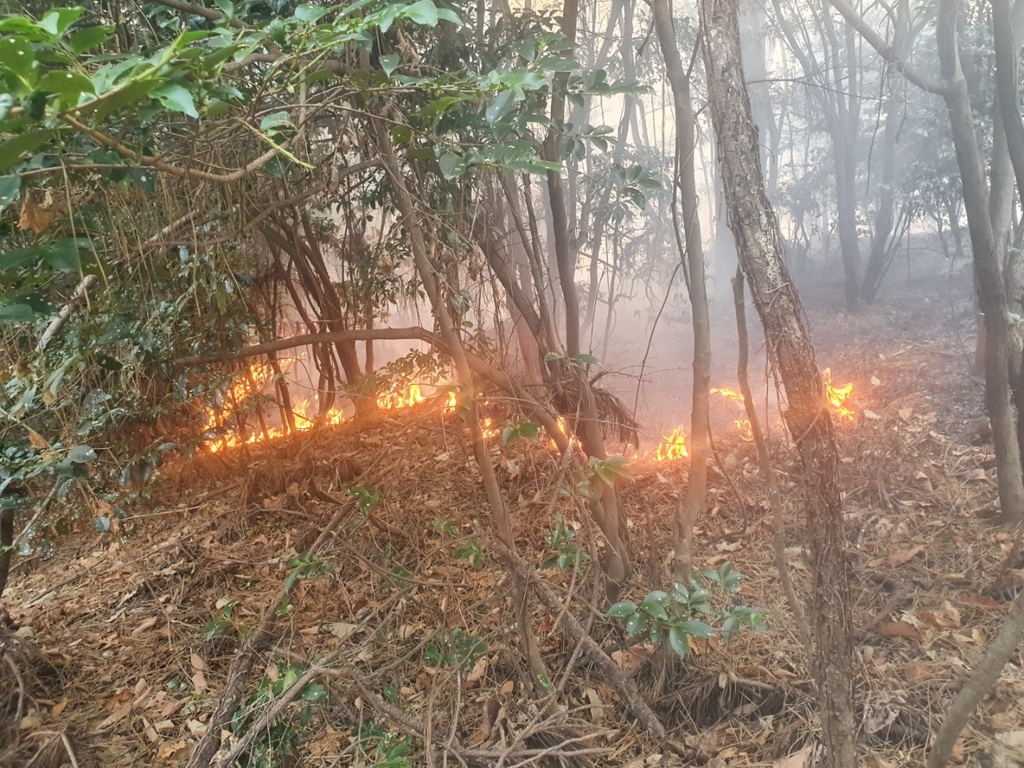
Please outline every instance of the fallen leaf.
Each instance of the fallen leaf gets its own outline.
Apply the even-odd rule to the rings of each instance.
[[[936,664],[921,662],[908,662],[903,668],[906,679],[910,682],[919,682],[929,680],[934,678],[936,674]]]
[[[201,657],[194,653],[190,657],[190,662],[192,669],[197,671],[201,671],[205,670],[205,664]]]
[[[66,696],[55,704],[52,709],[52,715],[58,718],[68,705],[69,700]]]
[[[805,768],[810,765],[813,753],[813,746],[809,745],[801,750],[773,764],[779,768]]]
[[[186,726],[192,735],[198,737],[202,737],[207,731],[207,725],[195,719],[191,719],[187,721]]]
[[[898,410],[898,414],[901,419],[905,421],[909,421],[913,414],[913,408],[902,408]]]
[[[191,681],[194,688],[197,692],[205,691],[208,687],[205,677],[202,671],[196,671],[191,677]]]
[[[19,723],[19,728],[22,730],[34,730],[39,728],[42,724],[42,719],[38,711],[34,710],[22,718]]]
[[[863,412],[864,417],[871,420],[881,420],[882,418],[880,415],[868,409],[864,409]]]
[[[509,680],[502,684],[499,692],[503,695],[509,695],[513,693],[515,684],[514,681]]]
[[[976,595],[967,595],[959,598],[959,602],[978,608],[985,610],[1004,610],[1006,605],[990,598]]]
[[[967,473],[966,478],[967,482],[987,482],[989,478],[985,469],[981,468],[976,468]]]
[[[188,756],[190,749],[188,743],[184,740],[171,741],[163,742],[158,749],[157,755],[157,759],[162,762],[176,762],[183,758]]]
[[[159,619],[156,617],[150,617],[143,622],[131,632],[131,636],[136,636],[152,628],[157,624]]]
[[[485,676],[489,663],[487,657],[479,657],[470,673],[467,677],[465,683],[466,687],[469,688],[479,685]]]
[[[627,649],[615,651],[611,654],[612,659],[628,674],[633,674],[638,671],[653,653],[653,647],[646,644],[633,646]]]
[[[130,713],[132,707],[130,702],[125,702],[115,709],[106,719],[101,722],[97,728],[97,730],[103,730],[122,719]]]
[[[890,555],[888,561],[893,568],[898,567],[908,562],[924,551],[923,546],[916,546]]]
[[[870,379],[870,383],[874,386],[880,386],[881,382],[877,377],[873,375]]]
[[[328,625],[328,632],[343,641],[348,639],[359,629],[359,625],[343,622],[338,622]]]
[[[903,638],[919,640],[923,637],[917,629],[903,621],[889,621],[880,623],[877,630],[878,634],[884,637],[897,638]]]

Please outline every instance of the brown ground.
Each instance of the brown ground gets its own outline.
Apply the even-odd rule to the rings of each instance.
[[[245,714],[258,717],[268,701],[312,663],[331,666],[307,701],[289,705],[243,766],[557,765],[686,765],[646,738],[593,664],[579,658],[564,619],[535,606],[532,619],[556,693],[549,707],[526,691],[507,576],[486,548],[487,508],[459,419],[423,406],[357,426],[349,424],[304,441],[173,462],[143,494],[111,501],[83,497],[82,530],[59,540],[54,553],[19,562],[3,601],[20,627],[0,668],[0,696],[10,726],[0,733],[0,765],[83,766],[177,765],[204,731],[240,642],[278,596],[296,558],[339,510],[348,510],[340,528],[292,590],[273,652],[263,657],[248,687]],[[812,302],[809,308],[821,358],[855,384],[857,419],[840,430],[859,665],[860,738],[866,767],[920,765],[930,733],[1001,620],[1015,588],[990,591],[1012,537],[986,521],[996,505],[990,446],[970,444],[979,420],[980,385],[970,372],[972,316],[961,285],[939,275],[909,291],[895,290],[859,317],[829,314]],[[767,632],[698,643],[684,664],[671,665],[626,641],[617,623],[602,618],[597,568],[541,570],[593,636],[637,681],[665,725],[699,764],[809,766],[818,728],[804,656],[774,570],[764,495],[749,442],[725,428],[718,430],[709,510],[700,523],[695,556],[700,567],[732,561],[744,575],[741,601],[771,613]],[[597,547],[556,460],[544,445],[495,442],[492,450],[513,515],[520,554],[542,568],[556,511],[576,527],[581,548]],[[685,462],[664,465],[638,458],[624,491],[638,573],[626,597],[636,600],[666,579],[673,504],[686,475]],[[959,764],[1009,766],[1024,762],[1024,678],[1018,658],[1006,671],[957,747]],[[799,590],[807,586],[794,468],[776,425],[777,469],[787,496],[788,553]],[[86,519],[107,512],[120,503],[128,514],[114,534],[95,534]],[[369,513],[357,510],[344,488],[353,479],[381,495]],[[453,657],[479,643],[480,661],[459,665]],[[458,557],[480,544],[482,562]],[[403,737],[412,726],[426,728],[427,736]]]

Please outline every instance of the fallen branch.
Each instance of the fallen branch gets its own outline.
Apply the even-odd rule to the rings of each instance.
[[[647,733],[662,741],[667,737],[666,729],[644,699],[633,679],[623,671],[603,650],[585,630],[578,620],[569,612],[562,614],[563,605],[550,584],[539,578],[534,570],[521,558],[506,547],[495,537],[488,536],[489,544],[493,550],[513,571],[517,576],[532,585],[539,599],[552,614],[563,616],[563,625],[568,633],[581,644],[584,653],[603,673],[607,681],[616,691]]]

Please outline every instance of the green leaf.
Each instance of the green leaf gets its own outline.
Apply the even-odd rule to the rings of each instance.
[[[149,91],[148,95],[152,98],[159,100],[167,109],[195,118],[199,116],[196,110],[192,95],[185,87],[177,83],[166,83]]]
[[[307,22],[315,22],[325,15],[329,9],[323,7],[303,4],[296,7],[293,17],[300,21]]]
[[[26,132],[0,143],[0,172],[6,171],[21,160],[23,156],[33,151],[50,139],[57,135],[57,131],[50,129],[41,129]]]
[[[380,57],[379,61],[382,68],[388,77],[390,77],[400,63],[400,56],[397,54],[388,54]]]
[[[94,26],[77,30],[68,37],[68,45],[72,51],[76,56],[104,44],[109,40],[113,33],[113,28],[109,26]]]
[[[27,304],[16,303],[0,306],[0,323],[32,322],[35,318],[35,314],[31,306]]]
[[[214,0],[215,4],[224,15],[227,20],[233,18],[235,9],[232,0]]]
[[[80,272],[82,269],[83,255],[92,258],[92,244],[88,239],[78,238],[65,238],[55,242],[48,248],[43,251],[41,255],[53,268],[59,271],[74,272]]]
[[[97,459],[97,455],[95,451],[91,446],[85,445],[76,445],[69,450],[68,457],[73,463],[91,463]]]
[[[277,132],[283,129],[289,129],[294,127],[290,119],[288,111],[279,111],[265,116],[261,121],[260,127],[262,131],[269,133],[273,132]]]
[[[704,622],[693,620],[689,620],[682,625],[682,629],[689,635],[694,637],[705,638],[710,637],[714,635],[714,631],[709,625]]]
[[[0,59],[3,63],[4,69],[20,78],[23,90],[30,90],[34,82],[34,73],[35,57],[31,43],[23,38],[11,36],[0,38]]]
[[[606,615],[612,618],[625,618],[636,613],[638,608],[636,604],[630,601],[623,601],[615,604],[609,608]]]
[[[683,628],[678,626],[670,626],[668,632],[668,638],[670,646],[680,659],[684,659],[687,655],[689,650],[688,636]]]
[[[635,635],[640,633],[647,627],[648,621],[647,617],[644,613],[637,611],[629,616],[626,622],[625,629],[628,635]]]
[[[56,94],[66,97],[75,97],[82,93],[94,94],[94,87],[92,81],[84,75],[67,71],[51,71],[42,78],[37,86],[39,90]],[[72,98],[67,100],[72,101],[77,99]]]
[[[584,365],[599,366],[600,364],[599,359],[592,355],[588,354],[580,354],[570,358],[579,364]]]
[[[462,174],[466,168],[466,164],[464,158],[451,153],[445,153],[439,160],[439,166],[444,177],[449,180],[456,178]]]
[[[515,95],[513,91],[508,90],[498,93],[497,95],[487,107],[485,116],[489,125],[493,125],[511,109],[515,99]]]
[[[128,173],[134,184],[145,191],[150,194],[154,194],[156,190],[156,180],[157,176],[156,171],[148,168],[129,168]]]
[[[31,246],[30,247],[0,251],[0,272],[17,267],[41,255],[42,251],[39,247]]]
[[[40,27],[55,36],[60,36],[79,18],[84,11],[83,7],[75,7],[73,8],[60,8],[54,9],[45,14],[39,23]]]
[[[14,203],[17,199],[19,195],[21,184],[21,177],[16,175],[9,175],[7,176],[0,176],[0,210]]]
[[[640,607],[645,612],[653,618],[668,622],[669,616],[664,604],[668,597],[666,593],[659,591],[651,591],[645,598]]]
[[[402,15],[415,23],[432,27],[437,25],[439,19],[437,6],[430,0],[417,0],[419,1],[407,7],[402,10]]]

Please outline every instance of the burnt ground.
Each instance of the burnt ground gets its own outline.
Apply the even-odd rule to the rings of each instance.
[[[531,617],[554,693],[529,692],[517,635],[509,578],[489,546],[487,506],[459,418],[427,404],[299,439],[170,462],[152,484],[118,499],[81,494],[79,529],[17,564],[3,602],[18,625],[0,668],[0,700],[7,722],[0,736],[0,765],[182,765],[207,726],[240,645],[275,605],[296,562],[333,519],[338,528],[292,586],[269,649],[260,654],[232,726],[237,739],[310,664],[326,667],[303,698],[284,707],[243,758],[246,766],[623,765],[808,766],[820,739],[806,660],[775,572],[764,490],[750,444],[736,427],[718,426],[708,508],[698,526],[694,556],[700,568],[732,561],[744,575],[739,599],[770,614],[766,632],[697,641],[682,664],[627,639],[617,623],[602,617],[603,588],[594,562],[563,571],[548,562],[556,512],[575,530],[578,549],[598,555],[599,544],[559,463],[544,443],[491,444],[500,482],[512,512],[518,551],[556,591],[565,608],[557,614],[534,602]],[[820,358],[854,388],[855,419],[839,427],[857,651],[859,739],[866,767],[922,765],[926,743],[1005,614],[1023,573],[992,589],[1013,537],[989,521],[996,507],[991,447],[976,441],[982,386],[971,368],[974,318],[962,277],[935,270],[891,280],[879,302],[855,317],[832,311],[839,289],[822,278],[805,296]],[[673,510],[687,475],[686,461],[656,463],[641,455],[623,489],[637,571],[624,597],[637,600],[667,581]],[[1007,668],[956,747],[957,764],[1009,766],[1024,762],[1024,677],[1018,656]],[[580,652],[570,618],[575,617],[637,685],[687,757],[679,757],[644,734],[600,669]],[[809,583],[794,461],[777,424],[772,431],[788,529],[787,552],[797,589],[805,596]],[[90,522],[117,505],[126,513],[110,534],[96,533]],[[380,495],[363,509],[345,490],[352,481]],[[499,423],[509,416],[500,402],[490,414]]]

